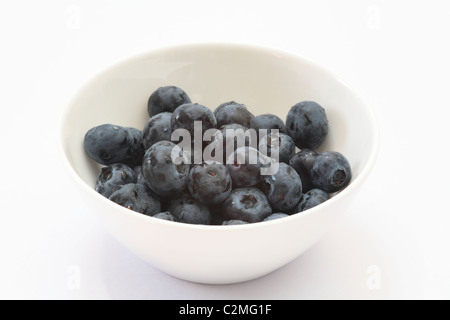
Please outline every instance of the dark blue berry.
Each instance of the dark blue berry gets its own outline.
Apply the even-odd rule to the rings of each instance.
[[[137,179],[135,171],[131,168],[126,165],[122,164],[112,164],[112,165],[102,168],[101,172],[97,179],[95,190],[104,196],[108,198],[111,194],[121,186],[127,184],[131,183],[135,183]]]
[[[302,183],[300,177],[294,169],[285,163],[280,163],[277,174],[264,176],[260,184],[260,188],[266,195],[271,205],[274,210],[283,212],[288,211],[296,205],[300,199],[302,194]]]
[[[292,138],[289,135],[281,133],[278,134],[278,143],[276,140],[274,135],[273,137],[270,131],[269,133],[261,137],[259,143],[259,149],[262,153],[264,147],[266,155],[274,159],[279,162],[289,163],[289,161],[295,153],[295,145]]]
[[[164,112],[172,112],[178,107],[183,104],[192,102],[187,94],[181,88],[174,86],[165,86],[159,88],[152,93],[149,98],[148,103],[148,112],[151,117],[157,114]]]
[[[176,222],[176,220],[175,218],[170,212],[166,211],[165,212],[161,212],[154,215],[153,217],[156,218],[169,221],[173,221]]]
[[[141,184],[137,184],[131,183],[132,184],[127,184],[120,187],[110,195],[109,199],[114,202],[124,207],[129,209],[146,215],[153,216],[161,211],[161,205],[159,199],[147,188]]]
[[[207,206],[194,199],[190,194],[185,193],[177,196],[176,198],[172,200],[169,207],[169,211],[175,218],[179,222],[191,224],[202,224],[209,225],[211,221],[211,215],[209,210]]]
[[[232,179],[225,165],[217,163],[218,164],[210,164],[202,163],[204,164],[194,165],[190,170],[188,187],[191,194],[195,199],[205,204],[210,205],[218,204],[224,201],[229,195],[232,189]]]
[[[191,136],[191,139],[194,139],[194,127],[195,121],[201,121],[202,129],[202,137],[206,130],[216,127],[217,122],[215,117],[212,111],[204,106],[196,103],[188,103],[180,106],[172,113],[171,120],[171,125],[172,131],[179,129],[184,129],[188,130]]]
[[[298,103],[291,108],[287,115],[286,122],[287,133],[292,137],[297,147],[301,149],[307,148],[315,150],[323,143],[328,133],[328,119],[324,108],[317,103],[312,101],[304,101],[299,103]]]
[[[289,161],[289,165],[294,168],[299,175],[302,181],[302,190],[304,194],[314,187],[311,181],[310,172],[315,159],[318,155],[317,151],[307,149],[303,149],[294,155]]]
[[[229,196],[224,202],[222,206],[224,220],[241,220],[250,223],[259,222],[263,220],[271,214],[272,214],[272,209],[267,198],[263,192],[257,188],[253,187],[247,187],[243,188],[237,188],[232,191]]]
[[[222,222],[222,225],[238,225],[247,224],[249,223],[241,220],[227,220]]]
[[[258,124],[254,115],[249,111],[245,105],[239,104],[227,104],[220,109],[217,113],[217,127],[220,127],[224,125],[229,124],[236,123],[248,128],[252,128],[253,129],[258,130]]]
[[[311,180],[315,188],[321,189],[329,193],[333,193],[341,190],[347,186],[350,181],[352,176],[351,169],[349,162],[341,153],[334,151],[326,151],[317,156],[310,171],[311,175]]]
[[[177,146],[173,143],[168,141],[160,141],[151,146],[146,152],[142,164],[142,173],[151,189],[160,197],[165,197],[172,196],[185,190],[187,186],[190,165],[184,163],[176,164],[172,161],[172,150]]]
[[[250,147],[244,147],[236,149],[235,153],[230,155],[226,162],[226,166],[232,179],[233,187],[247,187],[254,186],[260,182],[261,178],[261,169],[262,165],[259,158],[260,154],[258,150]]]
[[[239,104],[240,103],[238,103],[234,101],[228,101],[226,102],[225,102],[219,105],[213,112],[216,117],[217,117],[217,115],[220,111],[221,109],[227,105],[235,104]],[[247,107],[243,104],[241,104],[239,105],[241,105],[246,108]]]
[[[158,114],[151,117],[146,124],[143,130],[143,145],[146,150],[151,146],[157,142],[162,141],[170,141],[172,132],[171,127],[171,119],[172,113],[167,112],[163,112]]]
[[[304,211],[314,207],[330,199],[330,197],[328,193],[320,189],[315,188],[317,189],[312,189],[307,192],[303,194],[301,199],[294,209],[295,214],[296,213]]]
[[[270,215],[262,221],[269,221],[278,219],[290,216],[288,214],[284,213],[276,212],[278,213],[274,213]]]
[[[286,126],[282,119],[281,119],[277,116],[273,114],[264,114],[256,116],[256,119],[258,124],[259,130],[264,129],[268,130],[270,132],[271,129],[275,129],[279,130],[280,134],[281,133],[287,134],[286,127]]]
[[[86,134],[84,138],[84,147],[87,154],[96,162],[103,165],[108,165],[116,163],[122,163],[131,166],[139,165],[142,160],[144,152],[142,132],[136,128],[126,127],[110,124],[105,124],[91,128]]]

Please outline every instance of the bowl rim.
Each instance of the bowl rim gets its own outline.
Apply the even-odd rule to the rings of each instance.
[[[373,109],[365,98],[350,85],[327,67],[295,52],[268,46],[228,42],[194,42],[156,47],[121,59],[105,68],[100,69],[88,78],[78,89],[73,92],[60,115],[57,136],[58,152],[68,173],[77,184],[91,196],[100,201],[104,201],[105,205],[112,206],[110,212],[115,212],[119,210],[138,219],[142,219],[143,223],[151,223],[189,230],[223,232],[237,231],[242,229],[255,228],[263,228],[282,223],[287,223],[292,220],[315,214],[316,212],[332,205],[360,186],[366,179],[374,167],[380,148],[380,140],[379,125]],[[220,49],[253,51],[260,54],[274,54],[284,56],[296,60],[300,60],[339,82],[349,90],[361,103],[360,108],[364,108],[368,116],[370,125],[372,147],[369,154],[368,159],[356,178],[352,178],[350,184],[342,190],[335,194],[327,201],[308,210],[290,215],[281,219],[238,225],[201,225],[163,220],[132,211],[113,202],[99,194],[80,177],[70,163],[67,155],[64,141],[65,131],[64,125],[71,110],[72,104],[83,91],[104,74],[120,67],[156,54],[174,50],[185,50],[187,49],[203,50]]]

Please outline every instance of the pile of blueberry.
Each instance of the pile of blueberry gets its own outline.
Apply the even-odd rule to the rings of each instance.
[[[328,120],[324,108],[314,101],[299,102],[290,109],[285,122],[273,114],[253,115],[244,104],[231,101],[222,104],[213,111],[197,103],[192,103],[190,97],[180,88],[173,85],[157,88],[150,96],[148,102],[148,112],[150,117],[143,130],[111,124],[104,124],[91,128],[84,137],[85,151],[92,159],[103,166],[96,182],[95,190],[112,201],[131,210],[161,219],[193,224],[230,225],[252,223],[276,219],[307,210],[328,200],[332,194],[345,188],[351,180],[351,170],[349,162],[341,153],[334,151],[316,152],[328,135]],[[215,161],[198,160],[200,154],[175,151],[177,145],[172,134],[178,129],[183,129],[195,136],[195,124],[200,124],[201,134],[206,134],[211,128],[222,134],[213,136],[208,140],[202,139],[201,150],[206,152],[213,142],[223,141],[228,142],[227,133],[231,129],[245,131],[253,128],[257,134],[257,146],[251,143],[252,136],[246,135],[243,147],[233,140],[231,144],[233,159],[225,159],[225,146],[222,154],[214,154]],[[236,161],[238,156],[249,159],[252,153],[261,154],[261,150],[269,161],[241,162]],[[262,170],[274,164],[273,154],[278,154],[275,174],[264,175]],[[174,161],[174,152],[184,161]]]

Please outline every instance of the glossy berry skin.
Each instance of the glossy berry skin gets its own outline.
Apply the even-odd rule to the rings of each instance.
[[[114,202],[124,207],[134,211],[140,213],[151,216],[155,215],[161,211],[161,205],[159,199],[151,191],[151,190],[140,184],[127,184],[120,187],[110,195],[109,199]]]
[[[151,146],[157,142],[162,141],[171,141],[171,136],[172,132],[171,127],[171,119],[172,113],[167,112],[163,112],[158,114],[151,117],[146,124],[143,130],[143,144],[146,151]]]
[[[172,113],[171,120],[171,125],[172,131],[179,129],[184,129],[188,130],[191,135],[192,142],[194,138],[194,121],[201,121],[202,127],[202,135],[207,130],[216,127],[217,122],[213,112],[204,106],[196,103],[188,103],[180,106]]]
[[[255,187],[246,187],[242,188],[237,188],[232,191],[229,196],[224,202],[222,206],[224,220],[241,220],[249,223],[253,223],[262,221],[272,213],[272,209],[266,196],[262,191]]]
[[[223,202],[229,195],[232,189],[232,179],[225,165],[217,163],[218,164],[210,164],[202,163],[204,164],[194,165],[190,170],[188,187],[191,194],[196,200],[208,205],[214,205]]]
[[[236,123],[248,128],[252,128],[253,129],[258,130],[258,124],[254,115],[249,111],[245,105],[239,104],[229,104],[222,107],[217,113],[217,127],[220,127],[224,125],[229,124]]]
[[[97,179],[95,190],[99,193],[108,198],[113,192],[123,185],[131,183],[135,183],[137,180],[136,174],[134,170],[128,166],[123,164],[113,164],[107,167],[103,167]]]
[[[164,220],[176,222],[176,220],[175,218],[170,212],[166,211],[165,212],[161,212],[154,215],[153,217],[156,218]]]
[[[338,192],[347,186],[350,181],[352,176],[350,163],[348,161],[341,153],[334,151],[326,151],[317,156],[310,171],[311,175],[311,181],[315,188],[318,188],[330,193]]]
[[[278,144],[274,136],[269,132],[268,134],[260,138],[259,145],[259,149],[261,152],[263,145],[267,152],[267,156],[273,158],[279,162],[289,163],[289,161],[295,153],[295,145],[293,139],[289,135],[281,133],[278,134]]]
[[[302,149],[302,150],[294,155],[289,161],[289,165],[294,168],[299,175],[302,181],[302,188],[303,194],[314,188],[311,180],[310,171],[315,160],[319,153],[313,150],[306,149]]]
[[[287,133],[286,126],[282,119],[281,119],[277,116],[273,114],[264,114],[256,116],[256,119],[258,124],[259,130],[264,129],[268,130],[270,132],[271,129],[275,129],[279,130],[279,133],[283,133],[285,134]]]
[[[173,215],[178,222],[186,223],[191,224],[202,224],[206,225],[210,224],[211,220],[211,214],[207,206],[194,199],[190,194],[186,193],[179,195],[171,201],[168,211]]]
[[[312,189],[307,192],[303,194],[301,199],[294,209],[294,212],[301,212],[307,210],[316,206],[330,199],[330,197],[328,193],[320,189],[315,188],[317,189]]]
[[[273,175],[264,176],[260,184],[260,188],[266,195],[273,209],[277,211],[285,212],[290,210],[297,204],[301,197],[302,193],[302,183],[300,177],[294,169],[285,163],[279,163],[279,168],[277,173]]]
[[[142,174],[150,188],[160,197],[165,197],[172,196],[185,190],[187,186],[190,166],[184,163],[176,164],[172,162],[172,149],[176,146],[174,143],[167,141],[160,141],[151,146],[145,153],[142,164]]]
[[[245,108],[247,107],[243,104],[238,103],[234,101],[228,101],[226,102],[225,102],[219,105],[213,112],[216,117],[217,117],[217,116],[221,109],[227,105],[230,105],[234,104],[241,105]]]
[[[150,117],[163,112],[172,112],[178,107],[183,104],[187,103],[191,103],[191,100],[187,94],[180,88],[176,86],[165,86],[159,88],[152,93],[149,98],[148,103],[148,112]]]
[[[269,221],[278,219],[286,217],[290,216],[289,215],[285,213],[277,212],[278,213],[274,213],[270,215],[262,221]]]
[[[287,132],[293,139],[297,147],[301,149],[307,148],[315,150],[323,143],[328,133],[328,119],[324,108],[317,103],[312,101],[304,101],[298,103],[291,108],[286,117],[286,124]]]
[[[249,223],[241,220],[225,220],[227,221],[223,221],[222,224],[223,225],[227,226],[228,225],[238,225],[247,224]]]
[[[84,138],[84,147],[87,154],[96,162],[103,165],[110,165],[116,163],[122,163],[131,166],[135,166],[140,164],[144,152],[142,132],[136,128],[126,127],[110,124],[104,124],[99,126],[94,127],[87,131]]]
[[[258,158],[259,156],[259,150],[249,147],[244,147],[236,149],[235,154],[230,155],[226,162],[226,167],[228,170],[232,180],[233,188],[240,187],[249,187],[257,185],[261,179],[261,168],[262,166]],[[250,161],[253,156],[257,161]]]

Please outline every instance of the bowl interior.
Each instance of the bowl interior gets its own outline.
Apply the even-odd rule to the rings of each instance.
[[[270,49],[231,45],[195,45],[165,49],[138,56],[116,65],[101,73],[84,86],[71,102],[63,124],[62,137],[64,151],[70,164],[80,178],[90,186],[94,186],[100,167],[85,155],[82,142],[85,133],[94,126],[106,123],[110,123],[142,129],[149,117],[147,113],[147,101],[150,94],[160,86],[175,85],[185,90],[193,101],[213,109],[223,102],[233,100],[246,104],[254,114],[272,113],[280,116],[284,121],[291,106],[303,100],[314,100],[325,108],[329,119],[330,133],[321,149],[339,151],[348,158],[352,166],[354,179],[356,178],[373,152],[373,125],[371,117],[363,101],[346,85],[329,72],[309,61],[290,54]]]

